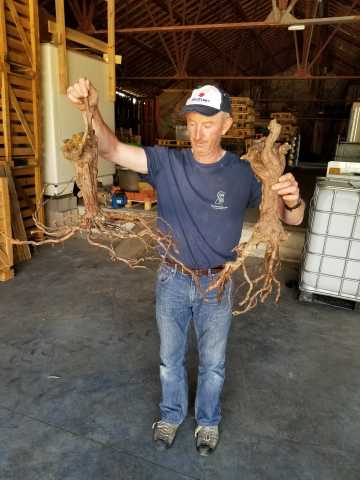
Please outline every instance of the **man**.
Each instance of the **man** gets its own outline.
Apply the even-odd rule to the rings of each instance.
[[[83,111],[84,97],[88,97],[89,104],[94,114],[93,123],[99,143],[101,156],[122,166],[147,175],[148,180],[156,188],[158,196],[158,214],[171,228],[176,247],[173,253],[179,262],[167,258],[159,270],[156,288],[156,315],[160,338],[160,374],[162,393],[160,408],[160,420],[153,424],[153,438],[157,447],[163,449],[171,447],[179,427],[187,415],[188,403],[188,386],[185,362],[189,322],[193,320],[198,344],[199,362],[195,414],[197,425],[195,430],[196,448],[201,455],[207,455],[215,450],[219,439],[219,424],[221,419],[220,398],[224,380],[226,344],[232,316],[231,281],[227,284],[219,302],[215,290],[204,294],[226,262],[233,259],[232,250],[240,239],[245,210],[250,206],[258,206],[261,198],[261,187],[247,162],[221,148],[221,138],[232,125],[230,96],[213,86],[207,85],[193,91],[184,108],[192,148],[179,150],[160,147],[136,147],[120,143],[104,122],[97,107],[98,97],[97,92],[87,79],[81,79],[68,89],[68,98]],[[279,216],[285,223],[297,225],[303,220],[304,204],[300,197],[297,183],[291,174],[285,174],[273,188],[279,194]],[[182,265],[195,272],[197,282]]]

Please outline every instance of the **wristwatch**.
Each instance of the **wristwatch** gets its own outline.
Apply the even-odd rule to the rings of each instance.
[[[302,199],[303,198],[299,197],[298,201],[294,206],[290,207],[284,202],[284,206],[288,211],[292,211],[300,207],[302,203]]]

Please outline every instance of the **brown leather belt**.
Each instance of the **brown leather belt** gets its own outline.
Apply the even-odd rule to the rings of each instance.
[[[204,269],[186,269],[179,263],[171,259],[167,258],[164,261],[165,263],[173,268],[175,268],[182,273],[186,275],[190,275],[192,274],[196,276],[207,276],[211,274],[216,274],[220,272],[224,267],[224,265],[220,265],[212,268]]]

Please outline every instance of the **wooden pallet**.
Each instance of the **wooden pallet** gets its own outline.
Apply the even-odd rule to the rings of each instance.
[[[154,189],[150,188],[148,189],[143,189],[138,192],[125,192],[127,197],[127,201],[126,208],[132,208],[136,204],[144,204],[144,210],[151,210],[152,206],[157,203],[156,193]]]
[[[336,297],[315,293],[304,291],[300,291],[298,299],[300,302],[307,303],[311,303],[324,304],[338,308],[350,310],[360,311],[360,301],[356,300],[347,299]]]
[[[151,210],[153,206],[157,204],[157,199],[156,199],[130,200],[128,198],[128,201],[126,205],[126,208],[132,208],[134,205],[139,204],[143,204],[144,206],[144,210]]]
[[[245,114],[254,114],[254,109],[252,108],[247,105],[243,105],[239,104],[240,105],[233,105],[231,111],[232,111],[232,115]]]
[[[157,139],[157,144],[160,146],[164,146],[174,148],[187,148],[191,147],[191,142],[188,140],[177,140],[161,139]]]
[[[231,97],[232,108],[233,107],[237,105],[240,105],[253,106],[253,102],[250,97]]]
[[[255,130],[254,129],[254,122],[249,121],[234,121],[231,128],[234,129]]]
[[[248,105],[244,104],[240,104],[232,106],[232,110],[233,114],[250,114],[254,115],[255,113],[255,109],[252,107]]]
[[[252,128],[231,128],[224,137],[227,138],[241,138],[243,139],[250,138],[254,137],[256,131]]]
[[[234,121],[253,122],[255,121],[255,114],[253,113],[244,112],[236,113],[233,112],[232,115],[232,119],[233,117]]]
[[[0,281],[6,281],[12,279],[14,275],[13,266],[13,248],[11,242],[12,235],[11,220],[10,200],[8,184],[8,179],[5,177],[0,177]]]

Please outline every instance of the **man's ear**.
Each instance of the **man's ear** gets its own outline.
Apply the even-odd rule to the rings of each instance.
[[[225,135],[231,127],[233,123],[233,121],[232,117],[226,117],[223,123],[222,134],[223,135]]]

